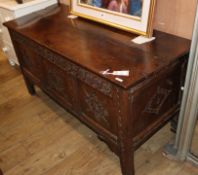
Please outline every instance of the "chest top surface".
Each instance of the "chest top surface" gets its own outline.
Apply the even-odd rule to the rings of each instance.
[[[67,17],[69,13],[69,7],[62,5],[55,5],[46,9],[18,19],[4,24],[10,29],[16,31],[24,36],[62,56],[67,59],[104,78],[124,88],[128,88],[135,85],[158,72],[176,61],[189,52],[190,46],[190,41],[176,36],[157,31],[154,32],[155,40],[149,43],[138,45],[131,42],[131,39],[138,36],[130,33],[129,33],[84,19],[80,18],[74,19],[70,19]],[[102,75],[101,72],[109,68],[111,71],[126,70],[130,70],[130,75],[127,77],[120,77],[125,81],[121,82],[115,81],[115,76],[109,75]]]

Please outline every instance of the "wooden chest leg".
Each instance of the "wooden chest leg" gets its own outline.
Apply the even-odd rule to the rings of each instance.
[[[28,91],[31,95],[35,95],[36,91],[35,93],[35,88],[33,83],[26,77],[24,76],[25,83]]]
[[[3,175],[3,173],[1,169],[0,170],[0,175]]]
[[[134,122],[130,120],[133,118],[128,116],[130,116],[130,112],[131,102],[132,101],[131,96],[128,95],[128,92],[125,91],[125,92],[120,91],[120,89],[116,89],[115,102],[116,102],[115,105],[117,109],[118,123],[118,128],[119,148],[119,155],[122,173],[122,175],[133,175],[135,174],[134,167],[134,157],[133,138],[133,124],[130,124]]]
[[[132,145],[121,145],[120,161],[122,173],[122,175],[135,175],[134,164],[134,152],[132,147],[130,146]]]

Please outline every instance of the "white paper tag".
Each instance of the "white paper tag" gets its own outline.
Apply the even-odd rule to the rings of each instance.
[[[79,17],[75,15],[74,15],[68,15],[68,18],[73,19],[75,19]]]
[[[123,79],[116,77],[115,80],[120,81],[118,82],[123,82]]]
[[[129,76],[129,71],[127,70],[125,71],[113,71],[112,75],[125,76]]]
[[[136,44],[142,44],[150,42],[156,39],[155,38],[155,37],[148,38],[143,36],[139,36],[131,40],[133,42]]]
[[[99,72],[102,73],[104,75],[109,75],[122,76],[129,76],[129,70],[125,70],[117,71],[110,72],[109,73],[110,69],[108,69],[104,71]]]

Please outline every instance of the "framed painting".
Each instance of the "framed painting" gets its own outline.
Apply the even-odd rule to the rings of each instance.
[[[78,16],[99,22],[131,32],[145,36],[150,37],[152,36],[153,28],[153,21],[154,11],[156,0],[71,0],[71,13]]]

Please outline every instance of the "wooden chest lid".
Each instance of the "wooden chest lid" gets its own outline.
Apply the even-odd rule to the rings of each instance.
[[[170,65],[188,53],[190,49],[190,41],[186,39],[157,31],[153,32],[156,40],[146,44],[138,45],[131,42],[131,39],[138,36],[136,35],[100,24],[82,18],[72,19],[68,19],[69,9],[66,5],[55,5],[46,9],[18,19],[4,24],[11,30],[13,30],[51,50],[71,61],[104,78],[126,89],[133,86],[151,76],[155,75],[161,70]],[[129,70],[130,74],[128,77],[120,77],[124,82],[119,82],[114,78],[120,76],[102,75],[101,72],[109,68],[112,71]]]

